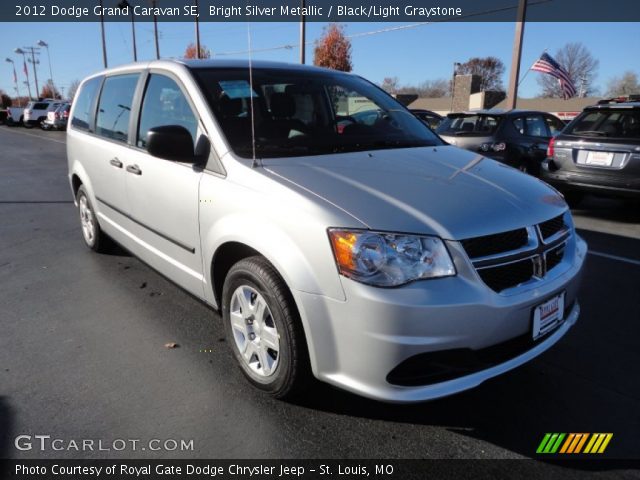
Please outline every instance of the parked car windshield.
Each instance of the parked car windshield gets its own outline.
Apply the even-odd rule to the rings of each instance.
[[[445,135],[468,136],[491,136],[495,131],[500,121],[500,117],[491,115],[467,114],[450,115],[443,119],[436,131],[438,134]]]
[[[252,75],[253,88],[251,88],[248,69],[194,69],[194,73],[206,94],[217,120],[234,152],[241,157],[249,158],[253,156],[252,127],[255,135],[255,153],[257,157],[291,157],[353,151],[443,145],[442,141],[404,107],[377,87],[357,76],[339,73],[275,69],[254,69]],[[254,114],[253,128],[251,120],[252,103]]]
[[[640,109],[605,109],[599,110],[587,111],[574,122],[567,127],[564,133],[573,135],[603,137],[624,138],[640,140]]]

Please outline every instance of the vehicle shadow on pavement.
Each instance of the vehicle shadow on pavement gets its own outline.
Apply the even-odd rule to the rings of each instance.
[[[10,457],[10,449],[12,442],[13,426],[11,409],[5,397],[0,396],[0,459],[5,459]],[[2,467],[0,467],[0,472],[2,472]]]
[[[640,224],[640,200],[634,199],[605,198],[592,196],[587,196],[579,205],[571,209],[574,215],[587,215],[591,218],[595,218],[615,222],[619,222],[627,224]]]
[[[629,408],[629,402],[604,401],[586,385],[581,388],[548,375],[543,364],[523,368],[487,382],[478,388],[449,397],[419,404],[405,405],[385,404],[358,397],[317,382],[310,390],[305,398],[292,402],[299,406],[336,414],[390,422],[445,428],[451,432],[500,447],[519,455],[540,460],[563,460],[557,456],[552,459],[536,455],[536,449],[547,432],[613,432],[619,446],[611,457],[637,458],[637,452],[630,451],[630,446],[635,444],[634,433],[638,426],[632,426],[634,414]],[[492,458],[493,454],[484,452],[481,444],[460,441],[458,450],[445,455],[453,457]],[[572,463],[571,467],[586,470],[611,468],[605,463],[595,465],[585,462],[577,465]],[[425,440],[425,459],[434,455]],[[593,422],[599,411],[602,418]]]

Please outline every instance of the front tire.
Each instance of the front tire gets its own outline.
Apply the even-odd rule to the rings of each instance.
[[[76,197],[79,213],[83,239],[87,247],[96,252],[101,253],[107,252],[111,245],[110,240],[101,229],[96,216],[95,212],[86,192],[85,188],[81,185],[78,190]]]
[[[288,287],[272,265],[264,258],[259,255],[241,260],[232,267],[225,280],[222,295],[222,313],[228,343],[245,376],[253,385],[277,398],[291,397],[300,390],[300,386],[310,376],[308,370],[308,357],[299,315]]]

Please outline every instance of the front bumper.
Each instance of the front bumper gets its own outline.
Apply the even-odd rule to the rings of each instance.
[[[524,291],[506,295],[495,293],[480,281],[475,272],[461,272],[455,277],[416,282],[396,289],[374,288],[342,277],[346,302],[299,291],[294,292],[305,327],[314,373],[319,379],[360,395],[378,400],[400,403],[423,401],[453,394],[476,386],[488,379],[512,369],[532,359],[554,345],[576,323],[580,310],[577,299],[582,268],[586,257],[587,245],[575,234],[574,255],[569,255],[564,269],[554,277]],[[388,374],[407,359],[430,352],[462,349],[478,351],[531,334],[532,312],[536,306],[564,290],[568,309],[563,323],[553,331],[515,355],[489,367],[436,383],[408,386],[389,383]]]

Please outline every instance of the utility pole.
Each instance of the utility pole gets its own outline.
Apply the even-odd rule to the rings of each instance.
[[[198,17],[196,14],[195,21],[195,25],[196,47],[196,58],[199,59],[201,58],[201,50],[200,37],[199,22]],[[199,13],[199,9],[198,0],[195,0],[196,12]]]
[[[520,68],[523,36],[524,34],[527,0],[519,0],[519,4],[517,12],[517,17],[513,51],[512,58],[508,94],[507,93],[508,101],[507,106],[510,110],[515,109],[517,100],[518,90],[518,83]]]
[[[24,51],[31,54],[31,58],[29,61],[33,66],[34,78],[36,90],[36,98],[39,98],[39,88],[37,76],[37,71],[36,66],[39,61],[40,60],[36,61],[35,54],[39,55],[39,48],[35,47],[23,47]]]
[[[137,48],[136,41],[135,26],[134,15],[133,10],[128,0],[122,0],[118,5],[119,8],[126,8],[130,11],[131,19],[132,32],[133,54],[134,62],[137,62]]]
[[[300,63],[305,65],[305,48],[306,40],[305,42],[306,33],[305,16],[304,12],[305,4],[305,0],[301,0],[301,9],[300,32]]]
[[[105,32],[104,20],[103,7],[103,1],[101,0],[99,1],[100,9],[100,19],[101,31],[102,43],[103,59],[104,69],[108,68],[107,55],[106,47]]]
[[[160,60],[160,52],[159,45],[158,30],[157,19],[157,15],[154,13],[154,32],[155,38],[156,58]],[[152,5],[154,9],[155,13],[155,9],[157,1],[156,0],[152,0]]]

